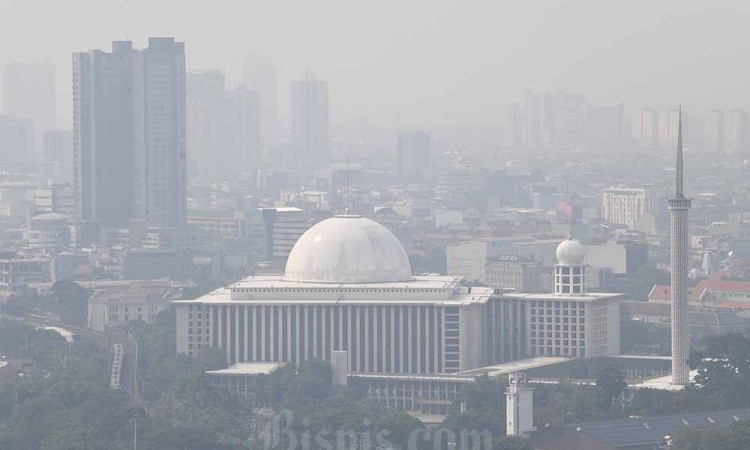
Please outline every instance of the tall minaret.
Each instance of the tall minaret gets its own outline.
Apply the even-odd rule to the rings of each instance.
[[[681,110],[680,108],[676,168],[676,189],[674,197],[668,200],[671,219],[671,316],[672,338],[672,385],[689,385],[689,368],[687,363],[689,348],[689,340],[687,319],[688,313],[688,285],[689,259],[688,247],[689,243],[689,209],[691,205],[691,199],[685,197],[683,189],[683,159]]]

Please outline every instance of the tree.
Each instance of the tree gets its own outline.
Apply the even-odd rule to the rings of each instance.
[[[536,385],[534,393],[534,413],[535,419],[540,426],[599,420],[610,418],[609,411],[603,409],[600,394],[596,386],[584,386],[567,383],[561,383],[554,385]]]
[[[70,280],[64,279],[55,282],[50,289],[49,296],[55,308],[65,320],[80,324],[86,323],[87,317],[86,312],[91,291]]]
[[[476,382],[467,384],[463,387],[444,422],[445,427],[454,431],[467,430],[488,431],[494,436],[500,436],[505,435],[506,407],[505,389],[508,381],[506,377],[491,378],[481,377]]]
[[[203,347],[198,353],[193,362],[193,368],[197,373],[202,374],[206,371],[224,369],[228,367],[227,358],[225,351],[218,347]]]
[[[690,356],[690,365],[698,368],[698,373],[695,379],[696,386],[710,396],[714,396],[720,400],[721,408],[744,406],[750,403],[750,337],[737,333],[728,333],[717,335],[707,336],[701,341],[698,347]]]
[[[611,364],[603,367],[598,372],[596,380],[596,385],[600,394],[602,404],[605,408],[609,408],[617,397],[619,397],[627,386],[624,380],[624,373],[617,367]]]
[[[627,405],[627,413],[630,415],[649,416],[666,415],[684,412],[692,412],[703,411],[722,408],[716,398],[712,396],[708,396],[702,391],[698,390],[693,387],[688,387],[679,391],[665,391],[654,389],[642,389],[636,390],[633,396]]]

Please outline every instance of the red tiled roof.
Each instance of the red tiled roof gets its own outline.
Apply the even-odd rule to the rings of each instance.
[[[667,285],[655,285],[650,293],[648,298],[650,302],[667,301],[671,301],[671,286]],[[689,288],[689,301],[694,302],[698,301],[703,290],[698,291],[699,285],[693,288]]]
[[[699,283],[698,287],[702,287],[701,291],[704,289],[709,289],[718,291],[731,292],[745,292],[750,293],[750,282],[732,281],[716,280],[712,279],[710,280],[703,280]]]
[[[689,300],[694,302],[699,301],[704,291],[709,290],[724,292],[737,292],[750,293],[750,282],[730,281],[710,279],[706,279],[699,282],[695,287],[689,288]],[[671,287],[667,285],[655,285],[649,295],[649,301],[667,301],[671,299]]]
[[[738,309],[745,310],[750,310],[750,302],[732,301],[719,302],[718,307],[720,308],[736,310]]]

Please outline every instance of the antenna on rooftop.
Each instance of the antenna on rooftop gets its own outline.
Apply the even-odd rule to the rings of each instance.
[[[350,158],[351,157],[347,156],[346,175],[346,202],[345,213],[346,215],[350,214],[350,190],[351,192],[350,183],[351,174],[350,171]]]

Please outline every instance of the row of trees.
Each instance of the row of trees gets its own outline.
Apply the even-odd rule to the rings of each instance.
[[[10,297],[6,302],[0,303],[0,312],[12,316],[21,316],[25,313],[34,313],[43,312],[57,315],[63,323],[81,325],[86,324],[88,300],[91,295],[91,291],[70,280],[61,280],[54,283],[47,294],[40,295],[34,290],[28,290]]]
[[[180,424],[163,417],[144,417],[144,412],[134,405],[126,392],[109,390],[108,382],[109,350],[86,336],[70,347],[58,334],[33,329],[13,320],[0,320],[0,341],[3,353],[10,356],[31,358],[35,364],[33,372],[20,380],[0,384],[0,449],[20,450],[121,450],[132,448],[134,421],[138,421],[140,449],[165,450],[220,450],[241,447],[228,444],[205,426]]]

